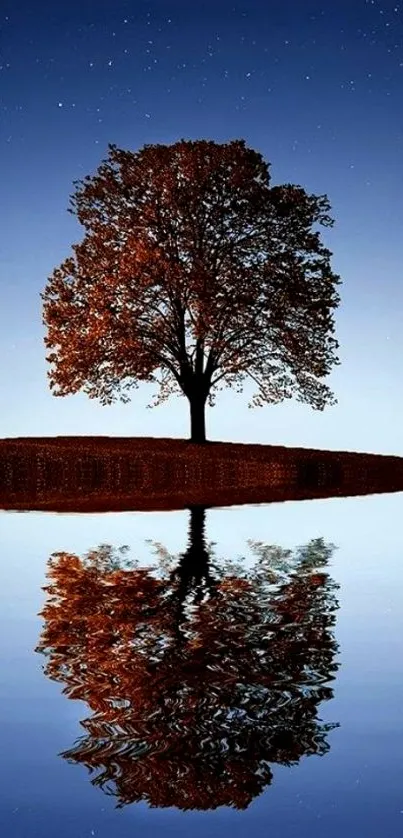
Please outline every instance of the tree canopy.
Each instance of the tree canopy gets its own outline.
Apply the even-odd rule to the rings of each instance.
[[[205,403],[213,405],[216,391],[231,385],[241,392],[248,376],[258,386],[249,406],[280,402],[293,396],[319,410],[336,400],[323,380],[337,362],[333,312],[340,300],[337,290],[340,279],[331,269],[331,253],[322,243],[318,226],[332,226],[328,196],[309,194],[301,186],[290,184],[272,186],[268,163],[241,139],[225,143],[183,140],[169,145],[146,145],[135,153],[109,145],[109,153],[95,174],[76,182],[70,209],[84,228],[84,238],[51,276],[42,295],[51,388],[58,397],[82,390],[103,404],[129,400],[128,391],[146,381],[160,385],[154,407],[175,391],[190,401],[192,440],[205,440]]]
[[[92,774],[92,782],[114,796],[119,806],[145,800],[150,806],[207,809],[225,805],[243,809],[272,781],[271,764],[296,765],[303,756],[328,752],[327,734],[337,725],[319,720],[318,705],[333,696],[329,683],[337,670],[333,629],[336,608],[335,585],[324,569],[334,548],[319,538],[294,551],[249,541],[257,561],[249,570],[240,561],[213,561],[212,545],[205,545],[203,533],[204,510],[192,509],[189,549],[180,557],[171,556],[161,544],[154,543],[156,563],[147,567],[104,544],[83,558],[67,553],[54,553],[49,562],[47,598],[42,614],[45,621],[38,648],[46,657],[45,673],[63,686],[65,696],[86,702],[92,714],[81,722],[83,734],[62,756],[72,763],[84,763]]]

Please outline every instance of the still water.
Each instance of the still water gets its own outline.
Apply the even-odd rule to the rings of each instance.
[[[1,512],[0,621],[0,779],[1,797],[0,834],[10,838],[60,838],[156,836],[266,836],[323,838],[344,835],[395,838],[403,833],[403,536],[400,528],[403,494],[396,494],[160,513],[61,514]]]

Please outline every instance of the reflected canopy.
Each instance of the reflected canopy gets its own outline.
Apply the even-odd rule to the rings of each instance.
[[[48,563],[47,600],[42,612],[44,624],[37,650],[46,656],[45,671],[48,677],[63,684],[64,695],[86,702],[92,714],[80,723],[84,734],[62,756],[72,763],[83,763],[93,775],[91,782],[116,798],[118,807],[144,800],[151,806],[206,810],[228,805],[242,810],[272,782],[272,764],[294,765],[304,756],[325,754],[329,747],[327,735],[337,724],[323,723],[318,716],[319,703],[333,697],[329,683],[335,678],[337,646],[333,634],[337,604],[336,586],[325,569],[335,547],[318,538],[293,551],[248,540],[255,562],[216,560],[213,545],[205,542],[205,509],[191,508],[188,549],[179,557],[171,556],[161,544],[153,542],[155,563],[146,567],[129,557],[127,546],[116,550],[105,544],[81,558],[68,553],[53,553]]]

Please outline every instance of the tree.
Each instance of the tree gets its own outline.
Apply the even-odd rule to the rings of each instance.
[[[210,809],[223,805],[243,809],[273,780],[270,764],[296,765],[303,756],[328,752],[327,733],[338,726],[318,719],[318,705],[334,695],[328,684],[335,678],[337,645],[332,632],[336,612],[335,584],[323,569],[335,547],[317,539],[293,552],[249,541],[258,561],[246,571],[242,562],[212,562],[213,548],[204,542],[204,509],[192,508],[188,549],[178,560],[155,542],[156,566],[141,568],[137,562],[116,554],[108,544],[82,558],[59,552],[49,559],[47,601],[42,612],[45,621],[38,648],[46,657],[45,671],[51,679],[63,684],[65,696],[87,702],[92,714],[81,722],[84,734],[62,756],[72,763],[84,763],[93,775],[92,783],[115,797],[119,806],[145,800],[151,806],[175,806],[181,809]]]
[[[73,254],[54,270],[42,295],[47,360],[52,366],[48,374],[54,395],[62,396],[82,390],[105,405],[117,399],[129,402],[128,391],[143,381],[160,384],[159,396],[148,407],[157,406],[175,391],[190,401],[191,441],[205,442],[205,404],[213,405],[216,391],[232,385],[241,393],[247,376],[258,386],[249,407],[295,397],[319,410],[336,401],[322,380],[336,363],[333,312],[340,300],[336,287],[341,282],[330,266],[331,253],[323,244],[315,225],[332,226],[328,196],[308,194],[300,185],[270,186],[269,164],[241,139],[225,143],[182,140],[171,145],[146,145],[136,152],[122,150],[111,144],[108,155],[95,174],[76,182],[70,208],[86,231],[82,243],[73,245]]]

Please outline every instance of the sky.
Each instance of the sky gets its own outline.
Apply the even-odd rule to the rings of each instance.
[[[133,151],[148,143],[171,143],[181,139],[212,139],[219,143],[242,137],[271,164],[272,184],[290,182],[302,185],[309,192],[329,195],[336,224],[322,236],[333,253],[332,267],[342,277],[341,302],[335,317],[341,363],[327,380],[339,403],[320,412],[294,401],[249,410],[247,404],[255,389],[250,383],[241,395],[231,390],[219,391],[214,408],[207,407],[207,434],[209,439],[385,453],[403,455],[402,286],[403,244],[402,176],[403,172],[403,5],[393,0],[276,0],[264,3],[260,0],[137,0],[85,0],[54,3],[49,0],[2,0],[0,15],[0,353],[0,437],[78,434],[189,437],[189,412],[186,398],[173,396],[159,408],[145,408],[156,391],[151,385],[140,385],[129,403],[104,407],[82,393],[55,399],[48,387],[40,293],[53,269],[70,253],[71,243],[81,241],[84,231],[66,210],[74,181],[94,172],[106,155],[108,142]]]

